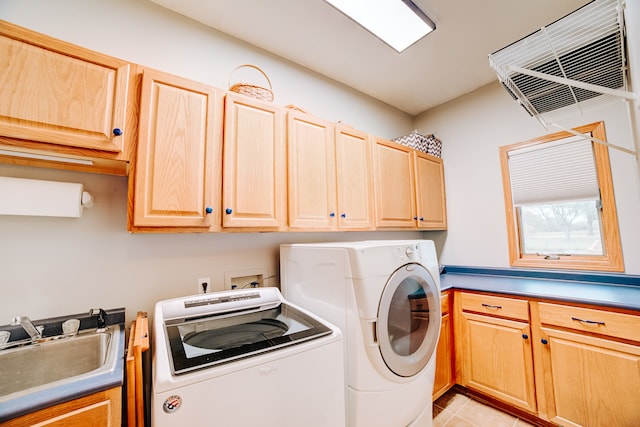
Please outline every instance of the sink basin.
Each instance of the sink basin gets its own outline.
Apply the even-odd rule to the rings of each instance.
[[[0,350],[0,426],[6,421],[26,414],[101,391],[123,386],[125,336],[124,324],[111,324],[105,332],[98,332],[94,329],[81,330],[75,337],[47,338],[43,342]]]
[[[108,358],[112,332],[94,332],[84,333],[76,336],[47,341],[37,344],[27,345],[22,347],[0,351],[0,376],[3,380],[0,384],[0,397],[25,390],[62,380],[70,380],[76,377],[96,370],[104,366]]]

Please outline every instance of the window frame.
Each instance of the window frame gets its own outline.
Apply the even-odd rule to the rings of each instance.
[[[522,254],[520,234],[521,227],[520,218],[513,203],[508,160],[509,151],[546,143],[574,136],[572,132],[562,131],[526,141],[499,147],[505,206],[509,252],[509,263],[513,267],[620,272],[624,272],[624,265],[621,247],[616,205],[608,149],[606,145],[592,141],[597,176],[600,189],[602,236],[604,255],[581,255],[561,256],[557,259],[547,259],[542,255]],[[605,123],[601,121],[571,129],[576,133],[588,134],[601,141],[606,142]]]

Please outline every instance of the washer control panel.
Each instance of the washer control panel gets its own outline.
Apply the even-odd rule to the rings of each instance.
[[[419,245],[415,244],[409,245],[404,245],[396,247],[396,252],[398,257],[400,261],[405,262],[420,262],[421,258],[421,249]]]
[[[407,246],[405,252],[405,256],[406,254],[407,258],[412,259],[414,254],[414,250],[412,246]]]

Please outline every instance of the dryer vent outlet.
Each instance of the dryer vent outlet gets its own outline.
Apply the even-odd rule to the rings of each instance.
[[[225,289],[229,290],[234,289],[246,289],[254,287],[258,287],[269,286],[265,282],[268,277],[267,269],[253,269],[251,270],[246,270],[234,272],[229,272],[225,273]]]

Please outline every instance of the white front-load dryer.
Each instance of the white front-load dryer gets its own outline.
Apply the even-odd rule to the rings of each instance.
[[[347,425],[353,427],[379,427],[432,426],[432,397],[435,368],[435,354],[441,323],[439,270],[433,241],[425,240],[343,242],[310,244],[285,244],[280,247],[281,287],[285,298],[328,320],[342,330],[345,349],[345,382],[347,401]]]

